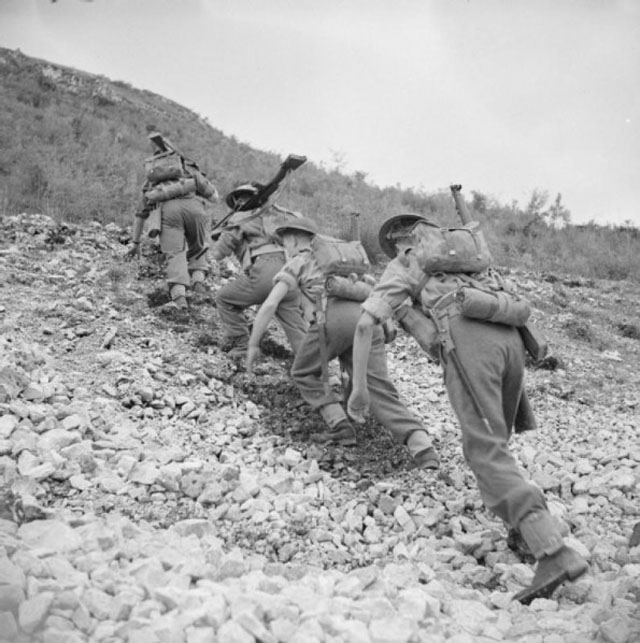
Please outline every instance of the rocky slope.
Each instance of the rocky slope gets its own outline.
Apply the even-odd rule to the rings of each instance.
[[[115,226],[62,226],[41,215],[5,216],[0,229],[0,639],[51,643],[87,641],[265,643],[379,643],[523,641],[529,643],[640,642],[640,535],[632,532],[640,517],[640,466],[639,423],[640,285],[628,282],[589,282],[550,275],[512,274],[536,306],[535,318],[550,340],[551,354],[540,367],[528,370],[528,387],[540,426],[538,432],[514,436],[513,448],[525,472],[545,490],[552,510],[568,540],[591,560],[589,575],[526,608],[510,599],[534,574],[525,552],[508,547],[503,525],[484,510],[472,477],[462,458],[458,433],[438,371],[402,336],[389,351],[390,371],[412,409],[423,416],[444,461],[440,474],[411,470],[407,454],[373,423],[361,428],[356,449],[317,448],[305,438],[320,422],[301,402],[287,377],[289,356],[275,327],[257,377],[249,380],[217,350],[216,310],[210,296],[191,301],[190,315],[178,317],[163,306],[161,262],[155,246],[147,245],[141,265],[123,262],[127,234]],[[212,266],[211,291],[228,277],[227,270]]]

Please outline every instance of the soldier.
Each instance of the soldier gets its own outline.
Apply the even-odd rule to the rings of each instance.
[[[217,262],[234,254],[243,269],[242,274],[219,289],[215,297],[223,334],[222,348],[233,359],[245,360],[249,336],[249,330],[244,311],[251,306],[262,304],[271,290],[273,278],[285,264],[284,250],[273,230],[269,230],[269,221],[286,215],[282,208],[264,203],[252,210],[243,211],[243,205],[258,193],[259,188],[252,184],[244,184],[231,191],[226,198],[226,203],[235,213],[230,217],[226,226],[219,232],[214,232],[215,241],[211,249],[211,255]],[[280,301],[275,314],[295,354],[305,334],[307,325],[302,314],[297,293],[290,292]]]
[[[311,323],[294,359],[291,374],[305,401],[319,411],[327,426],[327,431],[311,434],[311,440],[318,443],[333,443],[351,447],[357,443],[355,429],[349,421],[336,394],[323,384],[323,364],[337,357],[347,372],[351,371],[351,351],[355,327],[360,313],[359,302],[328,296],[325,314],[326,324],[322,332],[316,320]],[[288,261],[273,279],[274,286],[255,318],[247,355],[247,372],[251,372],[259,353],[259,342],[281,301],[292,293],[300,293],[307,317],[312,318],[317,314],[317,302],[322,293],[324,280],[311,247],[311,240],[317,232],[317,226],[310,218],[299,218],[278,227],[276,231],[282,238]],[[387,371],[383,331],[377,327],[373,334],[366,371],[366,381],[373,398],[372,409],[376,418],[393,436],[396,441],[407,446],[412,457],[414,466],[429,469],[438,469],[439,460],[425,429],[400,400],[396,389],[390,380]]]
[[[548,597],[564,580],[577,578],[587,571],[587,562],[574,550],[565,544],[548,510],[541,490],[524,479],[508,447],[508,442],[523,389],[524,375],[524,347],[517,327],[485,322],[462,316],[452,295],[459,286],[461,274],[432,273],[427,280],[421,267],[427,258],[423,247],[417,244],[412,232],[415,226],[427,220],[417,215],[401,215],[385,220],[379,232],[380,247],[392,259],[368,299],[363,303],[354,343],[354,369],[352,393],[348,401],[349,414],[362,422],[374,391],[367,392],[366,364],[369,346],[379,324],[393,313],[409,297],[419,302],[424,310],[439,320],[444,318],[448,328],[442,336],[431,320],[424,316],[424,324],[431,324],[434,349],[439,351],[448,395],[461,427],[464,456],[475,476],[485,505],[508,525],[518,530],[538,561],[536,572],[531,586],[514,597],[526,604],[539,597]],[[439,336],[449,343],[449,352],[439,340]]]
[[[171,147],[165,147],[165,151],[159,148],[151,159],[147,159],[147,177],[142,189],[141,205],[134,217],[132,236],[132,247],[127,254],[128,258],[140,258],[140,241],[145,220],[149,219],[149,236],[159,236],[160,246],[167,259],[166,274],[172,305],[179,309],[187,309],[186,290],[189,286],[196,292],[204,292],[206,288],[204,282],[207,269],[206,254],[208,247],[207,235],[210,221],[204,205],[218,200],[217,190],[193,161],[188,160]],[[163,147],[169,143],[157,135]]]

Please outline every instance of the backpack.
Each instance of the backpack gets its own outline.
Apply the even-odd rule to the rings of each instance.
[[[421,221],[413,228],[412,232],[417,241],[416,246],[425,249],[426,259],[421,260],[420,267],[426,273],[444,272],[449,273],[477,273],[486,269],[492,264],[492,257],[483,234],[478,228],[478,222],[472,222],[459,228],[441,228],[437,224],[425,221]]]
[[[146,180],[152,185],[167,181],[174,181],[186,176],[182,157],[174,151],[168,151],[145,159],[145,168]]]
[[[198,167],[194,162],[185,162],[185,173],[195,181],[195,191],[197,195],[210,200],[218,200],[218,193],[216,187]]]
[[[354,274],[360,277],[371,271],[371,264],[366,252],[360,241],[348,241],[319,234],[314,236],[311,246],[316,261],[325,278],[331,276],[343,276],[347,277]]]

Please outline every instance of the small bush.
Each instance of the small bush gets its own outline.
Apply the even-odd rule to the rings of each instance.
[[[590,325],[574,318],[572,318],[564,322],[563,327],[569,337],[577,340],[592,344],[595,342],[596,338],[594,333]]]
[[[637,324],[623,323],[618,323],[615,328],[622,337],[630,338],[636,340],[640,340],[640,328]]]

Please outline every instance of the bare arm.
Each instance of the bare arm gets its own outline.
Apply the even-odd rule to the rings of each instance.
[[[275,284],[267,298],[261,306],[254,320],[247,353],[247,358],[246,369],[248,373],[252,372],[254,363],[259,354],[259,344],[262,337],[266,331],[270,322],[274,317],[279,304],[289,291],[289,285],[282,281],[280,281]]]
[[[140,243],[142,233],[145,219],[138,216],[134,216],[134,219],[132,229],[132,243]]]
[[[371,347],[373,331],[377,321],[369,312],[363,311],[356,327],[353,346],[353,362],[352,391],[348,401],[347,410],[350,416],[358,423],[363,423],[369,407],[369,398],[367,384],[367,371],[369,354]]]
[[[131,246],[126,254],[126,258],[132,259],[133,258],[140,258],[140,241],[142,234],[145,219],[142,218],[136,215],[133,220],[132,233],[132,239]]]

